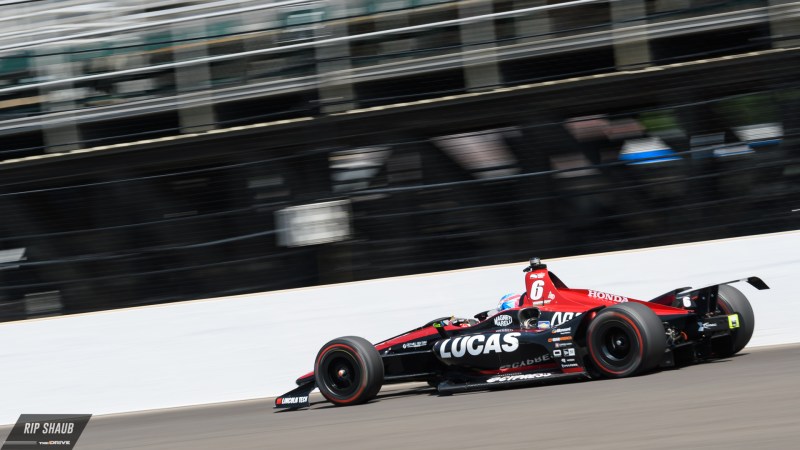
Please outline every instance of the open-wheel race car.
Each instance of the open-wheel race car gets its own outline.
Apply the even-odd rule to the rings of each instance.
[[[363,338],[351,336],[335,339],[325,344],[317,354],[313,371],[296,380],[299,387],[275,399],[275,408],[299,408],[309,406],[309,394],[317,387],[326,399],[336,405],[352,405],[366,402],[375,397],[383,384],[425,380],[443,395],[460,392],[539,383],[572,378],[618,378],[632,376],[660,368],[731,356],[746,346],[754,331],[754,314],[748,299],[729,283],[744,281],[758,289],[769,289],[757,276],[695,289],[687,287],[674,289],[647,302],[593,290],[569,288],[534,257],[525,271],[525,290],[509,309],[484,311],[471,319],[442,318],[431,321],[420,327],[373,345]]]

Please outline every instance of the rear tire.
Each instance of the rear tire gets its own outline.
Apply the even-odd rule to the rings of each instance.
[[[727,315],[738,313],[740,324],[739,328],[732,330],[733,346],[729,352],[722,352],[719,356],[724,357],[731,356],[737,353],[745,347],[751,338],[754,330],[754,313],[749,301],[743,293],[734,287],[727,285],[720,285],[718,292],[718,299],[717,303],[719,311]]]
[[[360,337],[348,336],[335,339],[324,345],[317,355],[314,372],[318,387],[323,396],[335,405],[340,406],[352,405],[364,403],[374,398],[381,388],[384,378],[384,368],[382,360],[378,352],[370,342]]]
[[[588,326],[587,333],[587,343],[589,358],[595,368],[602,376],[610,378],[620,378],[636,375],[656,368],[663,358],[667,345],[664,326],[656,314],[643,303],[628,302],[608,307],[600,311]]]

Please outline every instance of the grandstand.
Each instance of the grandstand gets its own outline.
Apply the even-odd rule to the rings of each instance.
[[[0,48],[0,211],[0,320],[5,320],[347,281],[524,260],[533,252],[550,257],[793,229],[798,227],[800,96],[800,3],[791,1],[599,0],[453,0],[205,1],[2,1]]]

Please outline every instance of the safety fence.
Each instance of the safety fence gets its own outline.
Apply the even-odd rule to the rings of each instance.
[[[5,184],[0,193],[0,281],[1,317],[5,320],[385,277],[526,260],[529,256],[554,257],[797,229],[800,224],[800,160],[797,125],[800,118],[797,89],[783,89],[615,114],[516,125],[357,147],[339,138],[337,147],[299,148],[280,156],[161,170],[129,167],[59,183],[60,174],[26,185]]]

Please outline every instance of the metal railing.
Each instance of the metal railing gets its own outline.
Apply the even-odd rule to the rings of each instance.
[[[185,92],[176,85],[165,86],[163,93],[141,94],[156,97],[143,99],[134,95],[118,105],[69,108],[58,112],[41,110],[18,117],[10,116],[0,124],[0,130],[11,131],[36,128],[75,120],[88,121],[139,113],[143,114],[164,110],[174,110],[176,104],[196,106],[303,90],[314,90],[323,85],[346,85],[427,72],[462,68],[470,65],[522,59],[611,46],[620,41],[637,41],[646,42],[650,39],[677,36],[699,30],[726,29],[767,22],[777,13],[785,17],[800,15],[800,3],[792,3],[775,7],[748,8],[714,14],[705,7],[703,16],[664,20],[667,14],[658,13],[659,23],[644,23],[650,16],[627,19],[623,22],[602,24],[600,31],[592,28],[561,36],[565,30],[554,30],[544,33],[519,35],[499,41],[461,42],[457,45],[433,45],[407,51],[364,56],[349,54],[333,57],[319,56],[319,49],[339,45],[349,46],[361,42],[377,42],[393,36],[412,36],[423,32],[475,24],[493,24],[500,20],[524,18],[587,5],[607,4],[609,0],[580,0],[569,2],[401,27],[337,37],[315,37],[308,41],[185,60],[174,61],[89,75],[85,74],[0,88],[0,96],[15,99],[22,97],[38,99],[31,104],[47,104],[53,91],[64,90],[69,91],[81,86],[145,76],[155,73],[173,73],[177,69],[198,66],[213,67],[221,63],[244,62],[247,71],[227,85],[217,86],[212,76],[210,88]],[[252,78],[247,72],[249,61],[261,58],[266,63],[280,67],[286,63],[280,60],[293,55],[304,55],[309,51],[310,59],[301,60],[296,68],[305,75],[282,75],[278,70],[265,81],[259,81],[263,74]],[[245,7],[262,9],[296,4],[298,2],[281,2],[274,4]],[[344,69],[324,70],[324,65],[341,62],[350,67]],[[617,70],[613,62],[597,66],[596,70],[605,72]],[[762,48],[764,42],[741,48],[742,52]],[[477,86],[482,89],[505,85],[507,81],[499,80],[499,84]],[[77,34],[71,37],[95,36],[106,31]],[[346,24],[359,18],[324,21]],[[183,21],[199,20],[203,16],[173,19]],[[334,100],[323,98],[319,100],[326,104],[335,104]],[[151,27],[160,23],[148,23],[134,26]],[[359,102],[366,99],[356,98],[342,100]],[[234,13],[229,11],[219,11],[212,14]],[[171,45],[169,39],[158,45]],[[732,2],[743,6],[751,3]],[[679,11],[682,18],[688,11]],[[651,60],[652,65],[663,61]],[[114,30],[120,33],[128,28]]]

